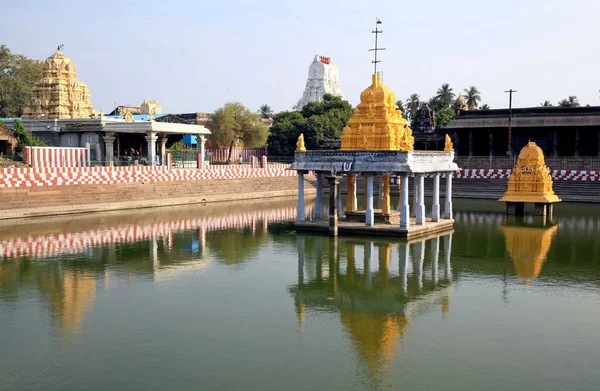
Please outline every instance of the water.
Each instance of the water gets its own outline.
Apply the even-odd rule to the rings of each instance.
[[[454,233],[408,244],[400,239],[341,237],[336,242],[327,237],[295,235],[291,223],[295,214],[294,202],[177,208],[5,224],[0,229],[0,333],[0,390],[103,390],[108,389],[239,390],[599,390],[600,339],[596,333],[600,324],[600,218],[596,206],[563,204],[556,207],[555,226],[540,227],[540,221],[507,221],[499,203],[457,201]]]

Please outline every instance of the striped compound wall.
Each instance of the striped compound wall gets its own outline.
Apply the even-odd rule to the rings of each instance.
[[[461,179],[508,179],[512,171],[511,169],[461,169],[460,171],[454,174],[454,178]],[[600,182],[600,170],[596,171],[563,170],[562,170],[554,170],[550,172],[554,180],[573,181],[581,181]],[[392,182],[398,184],[400,178],[396,177],[392,177]],[[432,175],[425,176],[431,178]],[[446,177],[443,173],[441,176]]]
[[[120,184],[125,183],[148,182],[185,181],[262,178],[296,176],[296,172],[288,170],[289,165],[269,165],[266,169],[243,166],[210,166],[204,169],[169,169],[163,166],[93,167],[51,168],[53,167],[19,168],[0,168],[0,188],[5,188],[96,184]]]
[[[67,147],[63,148],[57,147],[25,147],[25,161],[28,162],[31,167],[86,167],[90,166],[90,151],[86,148],[75,148]]]

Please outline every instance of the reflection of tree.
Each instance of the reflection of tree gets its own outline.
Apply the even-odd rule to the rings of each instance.
[[[228,265],[234,265],[243,263],[255,257],[261,248],[268,239],[268,235],[257,230],[256,236],[253,236],[251,229],[245,229],[234,231],[219,231],[207,235],[206,241],[212,255],[216,257],[221,262]]]

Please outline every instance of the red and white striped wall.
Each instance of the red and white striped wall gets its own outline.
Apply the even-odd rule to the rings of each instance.
[[[89,150],[85,148],[57,147],[25,147],[25,154],[26,162],[32,167],[88,167],[90,164],[90,157]]]
[[[265,148],[255,149],[237,148],[233,148],[231,156],[231,159],[236,162],[238,161],[240,154],[245,162],[248,162],[251,156],[259,158],[268,154]],[[222,148],[220,149],[206,149],[209,153],[209,161],[221,162],[229,160],[229,148]]]

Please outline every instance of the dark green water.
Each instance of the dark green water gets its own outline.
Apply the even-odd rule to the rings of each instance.
[[[296,235],[289,222],[294,216],[294,202],[169,209],[20,223],[0,227],[0,341],[0,390],[420,390],[600,390],[600,215],[598,206],[561,204],[556,208],[555,225],[542,227],[539,221],[506,221],[500,203],[456,201],[456,224],[453,234],[410,243],[392,239],[338,238]]]

